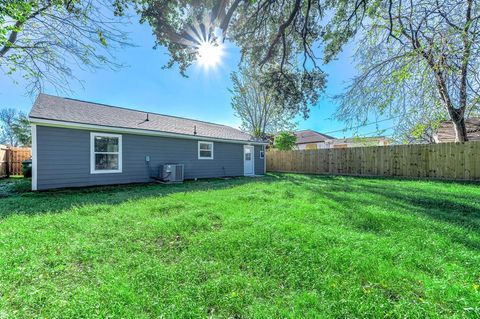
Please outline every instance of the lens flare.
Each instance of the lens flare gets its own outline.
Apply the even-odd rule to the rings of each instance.
[[[223,49],[223,45],[209,41],[202,41],[197,48],[198,63],[202,66],[206,68],[210,68],[215,67],[220,64],[224,53]]]

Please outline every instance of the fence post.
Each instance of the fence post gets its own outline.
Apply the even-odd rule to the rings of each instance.
[[[11,150],[12,149],[8,148],[6,150],[6,175],[8,179],[10,176],[10,160],[11,156],[10,155]]]
[[[275,151],[268,154],[268,171],[292,172],[326,174],[356,175],[397,176],[415,178],[433,178],[465,180],[480,180],[480,141],[471,141],[459,144],[451,143],[420,145],[371,146],[340,149],[330,148],[313,150]]]

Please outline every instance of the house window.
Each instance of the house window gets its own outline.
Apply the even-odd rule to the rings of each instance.
[[[245,148],[244,157],[245,155],[245,161],[250,161],[252,158],[251,153],[251,149],[249,148]]]
[[[265,146],[262,146],[261,150],[260,151],[260,159],[264,159],[265,151]]]
[[[213,159],[213,142],[205,142],[199,141],[198,144],[198,159]]]
[[[102,173],[122,173],[122,136],[117,134],[97,133],[91,133],[91,174]]]

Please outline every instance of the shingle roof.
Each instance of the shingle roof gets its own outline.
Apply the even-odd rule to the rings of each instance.
[[[228,126],[196,120],[135,110],[119,107],[100,104],[44,94],[40,94],[36,100],[29,115],[32,118],[52,120],[85,124],[105,126],[119,128],[137,129],[171,133],[194,136],[214,138],[230,140],[251,141],[260,142],[250,135],[239,130]],[[146,120],[148,113],[148,122]],[[195,128],[196,134],[193,133]]]
[[[335,138],[325,134],[322,134],[312,130],[301,130],[303,131],[298,131],[293,133],[297,136],[297,139],[296,144],[303,144],[310,143],[323,142],[327,140],[334,139],[336,139]]]
[[[377,136],[365,137],[360,136],[356,137],[352,137],[336,139],[336,141],[341,142],[349,143],[364,142],[378,142],[382,140],[388,140],[388,138],[384,136]]]
[[[438,142],[455,142],[455,131],[454,126],[452,121],[447,121],[440,123],[436,135]],[[467,137],[469,141],[480,141],[480,117],[474,117],[465,119],[465,123],[467,132]]]

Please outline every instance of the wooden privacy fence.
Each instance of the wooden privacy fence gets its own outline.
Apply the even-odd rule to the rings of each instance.
[[[8,149],[0,147],[0,178],[3,177],[7,176],[7,161],[8,163],[7,151]]]
[[[286,151],[267,151],[267,171],[276,172],[290,172],[320,174],[370,176],[393,176],[444,179],[471,180],[480,180],[480,142],[469,142],[465,143],[453,143],[431,144],[360,147],[337,149],[304,150]]]
[[[30,158],[31,156],[31,148],[8,147],[6,148],[0,148],[0,177],[6,177],[12,175],[22,175],[22,162]]]

